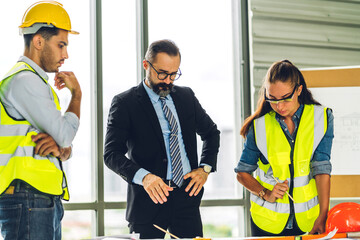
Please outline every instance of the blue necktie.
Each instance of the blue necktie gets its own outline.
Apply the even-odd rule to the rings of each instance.
[[[172,168],[172,173],[173,181],[177,186],[181,187],[183,180],[183,172],[181,160],[180,149],[178,141],[178,125],[175,118],[172,113],[171,111],[166,104],[165,99],[165,97],[160,97],[161,102],[162,106],[162,109],[169,123],[171,132],[170,135],[170,153]]]

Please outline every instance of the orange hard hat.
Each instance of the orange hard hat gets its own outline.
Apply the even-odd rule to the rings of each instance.
[[[338,233],[351,232],[359,232],[360,230],[360,204],[352,202],[346,202],[335,205],[328,213],[328,216],[326,224],[326,232],[331,232],[335,227],[338,228]]]

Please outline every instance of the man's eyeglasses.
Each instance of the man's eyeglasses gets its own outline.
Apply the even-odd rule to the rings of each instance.
[[[264,89],[264,97],[266,101],[272,104],[278,104],[282,102],[291,102],[293,100],[293,96],[298,86],[299,85],[296,85],[293,90],[291,94],[287,97],[280,99],[269,99],[266,95],[266,89]]]
[[[179,79],[182,74],[180,68],[179,68],[177,72],[174,72],[169,74],[165,72],[161,72],[157,71],[151,63],[147,60],[147,61],[149,64],[154,70],[157,74],[157,76],[159,80],[165,80],[169,75],[171,81],[175,81],[175,80]]]

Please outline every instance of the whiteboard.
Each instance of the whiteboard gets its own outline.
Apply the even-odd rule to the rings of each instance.
[[[333,110],[334,120],[334,134],[333,145],[331,155],[331,162],[333,166],[332,174],[339,175],[356,175],[360,174],[360,87],[323,87],[319,88],[309,88],[313,94],[314,98],[324,106],[331,108]]]

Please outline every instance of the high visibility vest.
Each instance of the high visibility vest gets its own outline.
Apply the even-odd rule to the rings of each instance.
[[[304,109],[300,121],[296,135],[295,144],[290,145],[279,123],[275,118],[275,112],[272,111],[259,118],[254,120],[255,139],[258,148],[269,163],[264,165],[259,158],[256,174],[256,178],[259,183],[267,189],[272,190],[277,183],[273,178],[273,176],[282,182],[286,180],[293,183],[293,189],[288,190],[296,202],[292,203],[286,193],[282,199],[277,199],[275,203],[271,203],[263,200],[254,194],[250,195],[251,205],[251,215],[254,222],[261,229],[271,233],[278,234],[284,230],[290,215],[290,204],[293,204],[296,221],[300,229],[304,232],[310,232],[316,219],[319,215],[319,206],[317,190],[315,180],[310,173],[310,162],[313,156],[315,150],[324,136],[327,129],[327,117],[326,108],[315,105],[304,105]],[[293,176],[291,176],[290,168],[293,168]]]
[[[69,195],[67,187],[65,174],[62,169],[62,164],[60,160],[52,156],[43,157],[34,154],[34,148],[36,145],[31,138],[32,135],[37,135],[39,131],[32,126],[27,120],[17,120],[8,115],[1,101],[0,102],[0,194],[4,193],[13,180],[18,179],[23,180],[41,192],[48,194],[62,196],[64,200],[69,200]],[[0,88],[4,87],[5,83],[11,81],[16,74],[22,71],[31,71],[37,74],[35,70],[31,66],[24,62],[18,62],[10,71],[0,83]],[[58,98],[54,90],[49,86],[52,91],[57,108],[60,112],[60,106]],[[49,83],[38,74],[46,85]]]

